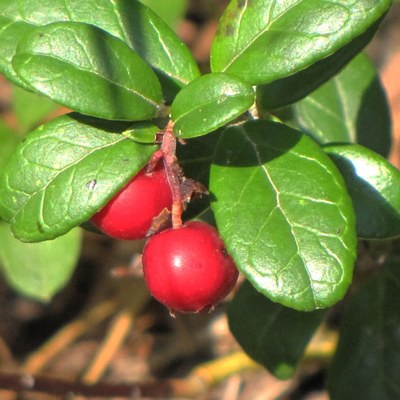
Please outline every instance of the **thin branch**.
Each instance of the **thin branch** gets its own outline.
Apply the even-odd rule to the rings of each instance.
[[[0,389],[5,390],[10,390],[18,393],[23,392],[40,392],[52,395],[63,396],[61,397],[79,395],[87,397],[125,397],[129,399],[134,398],[148,397],[153,398],[170,396],[173,390],[170,382],[164,381],[159,381],[155,383],[124,384],[99,383],[91,385],[78,382],[47,376],[35,376],[27,374],[8,373],[0,372]]]

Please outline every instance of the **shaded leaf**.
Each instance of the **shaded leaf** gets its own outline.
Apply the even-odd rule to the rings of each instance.
[[[343,318],[338,346],[328,375],[328,387],[331,400],[395,400],[400,398],[400,388],[398,378],[400,374],[400,338],[399,334],[400,318],[400,311],[398,305],[400,301],[400,271],[398,261],[392,265],[386,265],[386,269],[362,286],[350,301],[345,310]]]
[[[287,77],[277,80],[265,85],[261,85],[257,87],[257,104],[259,112],[263,114],[275,109],[280,108],[303,98],[337,73],[358,53],[368,44],[378,29],[382,18],[376,22],[365,32],[331,55],[318,61],[307,68]]]
[[[207,135],[187,140],[185,145],[178,144],[177,151],[177,156],[187,178],[193,179],[208,187],[209,183],[210,168],[212,163],[220,132],[217,131]],[[184,216],[184,220],[195,218],[211,223],[213,226],[213,216],[210,207],[210,195],[204,194],[201,198],[197,198],[190,202]]]
[[[266,84],[293,74],[336,52],[364,32],[380,18],[390,8],[391,0],[330,1],[278,0],[255,0],[249,1],[231,0],[221,19],[211,52],[211,66],[213,71],[231,72],[252,84]]]
[[[306,313],[294,310],[273,302],[257,291],[249,282],[245,281],[229,305],[228,314],[230,330],[244,350],[255,360],[264,366],[280,379],[288,379],[294,374],[296,367],[302,356],[308,343],[325,316],[325,311],[320,310]]]
[[[204,75],[192,82],[179,93],[172,104],[171,111],[171,115],[174,122],[174,132],[178,137],[189,138],[203,135],[213,131],[231,121],[249,109],[254,101],[254,92],[251,86],[248,85],[236,77],[221,73],[213,73]]]
[[[383,87],[380,82],[376,69],[364,54],[360,54],[338,75],[303,100],[293,105],[294,121],[304,130],[320,143],[341,142],[361,144],[385,156],[389,153],[391,142],[391,127],[390,112]]]
[[[240,126],[228,128],[219,141],[211,171],[210,184],[211,195],[214,200],[212,204],[219,230],[238,267],[259,291],[274,301],[299,310],[309,310],[328,307],[342,298],[351,282],[356,243],[354,212],[343,179],[334,164],[310,138],[284,125],[266,121],[251,121]]]
[[[323,147],[336,164],[344,178],[356,212],[357,232],[360,237],[371,239],[385,239],[400,236],[400,172],[383,157],[364,147],[350,144],[351,145],[332,145]]]
[[[16,51],[17,45],[24,35],[39,25],[45,25],[53,22],[64,21],[81,22],[97,26],[102,29],[123,40],[155,69],[163,83],[164,94],[170,101],[178,90],[200,74],[195,61],[189,50],[166,23],[151,10],[136,0],[89,0],[85,1],[75,0],[26,0],[17,2],[13,0],[0,0],[0,38],[2,45],[0,49],[0,70],[10,80],[20,85],[26,86],[16,75],[11,65],[11,61]]]
[[[141,169],[157,146],[142,145],[127,138],[120,134],[130,125],[126,123],[114,123],[81,116],[77,114],[71,114],[56,119],[32,132],[18,148],[12,157],[0,179],[0,215],[11,223],[13,232],[18,239],[25,241],[39,241],[51,239],[64,234],[74,227],[86,221],[97,211]]]
[[[155,117],[161,110],[162,97],[161,88],[156,75],[144,61],[123,42],[100,29],[83,23],[61,22],[37,28],[22,40],[13,59],[13,65],[19,77],[32,88],[57,102],[82,113],[107,119],[128,120],[141,120]]]
[[[52,241],[48,241],[40,243],[24,243],[13,237],[8,225],[4,223],[0,223],[0,263],[5,277],[9,284],[17,291],[23,295],[41,301],[48,301],[61,289],[67,284],[77,263],[80,254],[81,244],[81,233],[80,229],[75,229],[66,234]]]

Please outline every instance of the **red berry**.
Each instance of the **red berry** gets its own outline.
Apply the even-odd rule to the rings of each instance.
[[[154,297],[173,311],[190,312],[197,312],[211,307],[219,302],[233,289],[238,277],[238,272],[231,256],[226,252],[225,247],[215,228],[203,222],[189,222],[179,228],[173,228],[165,230],[151,237],[144,247],[142,260],[145,280],[149,290]]]
[[[146,173],[146,169],[144,168],[104,207],[96,214],[91,218],[91,222],[103,232],[112,237],[119,239],[132,240],[145,238],[153,219],[165,208],[171,209],[172,205],[172,196],[166,173],[164,168],[161,167],[150,173]]]

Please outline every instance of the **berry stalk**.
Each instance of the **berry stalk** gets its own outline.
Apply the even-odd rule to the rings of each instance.
[[[173,123],[171,120],[165,129],[161,146],[161,150],[164,156],[163,159],[164,166],[172,195],[172,207],[171,211],[172,225],[173,228],[179,228],[183,226],[182,218],[183,208],[181,192],[181,181],[183,176],[183,172],[178,162],[176,155],[176,138],[173,132]]]

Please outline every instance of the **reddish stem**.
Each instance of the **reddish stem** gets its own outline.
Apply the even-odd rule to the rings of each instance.
[[[176,155],[176,138],[173,132],[173,122],[170,121],[165,130],[162,140],[161,149],[160,149],[163,154],[163,160],[164,166],[172,194],[172,198],[173,200],[171,213],[172,221],[172,228],[179,228],[183,226],[182,218],[183,208],[181,192],[181,181],[183,177],[183,174],[178,162]]]

